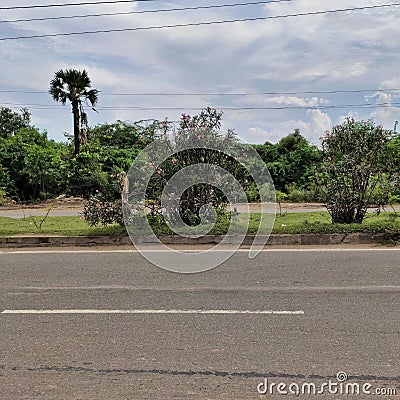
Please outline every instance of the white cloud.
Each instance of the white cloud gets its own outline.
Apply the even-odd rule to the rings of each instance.
[[[392,104],[394,99],[398,98],[398,95],[393,95],[383,92],[377,94],[375,99],[377,107],[371,112],[370,117],[378,124],[383,125],[387,129],[393,129],[395,122],[400,119],[400,108]]]
[[[318,109],[314,110],[309,110],[307,113],[310,118],[309,128],[310,130],[310,138],[314,143],[318,142],[319,138],[323,136],[324,132],[331,129],[332,125],[331,118],[326,114],[322,112]]]
[[[278,142],[283,137],[293,132],[297,129],[299,129],[302,135],[313,144],[317,145],[321,136],[323,136],[324,132],[332,128],[332,123],[329,116],[318,109],[314,110],[309,110],[306,114],[307,119],[301,119],[284,121],[276,123],[271,129],[264,129],[258,126],[256,127],[249,128],[248,133],[246,135],[246,140],[251,143],[263,143],[267,141],[274,143]]]
[[[293,106],[308,107],[314,107],[320,104],[325,104],[329,101],[323,99],[319,99],[318,97],[305,98],[294,96],[278,96],[274,97],[271,97],[264,100],[266,104],[273,104]]]
[[[249,127],[246,137],[248,143],[253,143],[262,144],[266,142],[271,140],[269,133],[264,129],[260,127],[251,127],[250,129]]]
[[[100,95],[100,105],[111,107],[130,106],[200,108],[209,105],[219,107],[263,107],[270,106],[316,107],[328,104],[333,106],[365,104],[364,93],[300,94],[296,92],[328,91],[381,88],[385,89],[400,88],[398,74],[400,38],[398,32],[399,6],[380,9],[206,26],[25,40],[2,42],[2,62],[0,66],[0,88],[47,91],[50,80],[57,69],[68,67],[85,67],[89,72],[94,86],[103,92],[166,92],[179,93],[240,92],[244,93],[267,92],[278,93],[270,96],[121,97]],[[291,14],[387,3],[383,0],[340,0],[297,0],[293,2],[272,3],[263,6],[233,7],[199,11],[144,14],[12,24],[0,24],[0,37],[33,34],[129,28],[273,15]],[[399,117],[395,99],[396,93],[387,91],[386,96],[368,98],[370,102],[389,101],[391,107],[375,109],[369,116],[370,110],[365,108],[332,108],[328,109],[228,111],[224,114],[224,126],[238,130],[248,141],[276,141],[298,127],[306,137],[316,140],[329,126],[340,122],[345,110],[365,118],[372,117],[391,128]],[[140,10],[153,8],[152,4],[133,2],[116,6],[108,5],[39,10],[31,10],[28,16],[38,16]],[[114,110],[88,116],[91,123],[111,122],[115,119],[178,118],[182,110],[126,111]],[[71,128],[69,108],[55,112],[31,107],[34,119],[42,127],[48,129],[50,136],[60,138],[60,133]],[[49,95],[0,94],[0,105],[6,102],[54,105]],[[26,11],[16,10],[1,17],[5,19],[27,17]],[[160,2],[156,8],[183,7],[182,2]],[[3,0],[2,6],[14,5],[14,0]],[[51,4],[52,0],[43,0],[42,4]],[[279,93],[294,92],[291,96]]]
[[[351,111],[344,115],[341,115],[338,120],[338,124],[341,124],[345,122],[347,118],[352,118],[356,120],[364,120],[368,119],[368,117],[364,118],[359,115],[359,113]]]
[[[394,78],[383,81],[380,85],[380,88],[385,89],[400,89],[400,77],[394,77]]]

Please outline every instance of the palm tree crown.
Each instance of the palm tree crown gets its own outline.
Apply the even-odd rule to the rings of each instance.
[[[55,101],[59,102],[65,105],[68,100],[71,103],[72,107],[74,126],[74,132],[75,154],[78,154],[80,150],[80,146],[86,142],[86,133],[87,117],[82,104],[82,100],[88,101],[93,108],[97,104],[99,91],[96,89],[91,89],[91,81],[86,70],[67,69],[63,70],[61,69],[55,73],[55,75],[50,84],[49,92]]]

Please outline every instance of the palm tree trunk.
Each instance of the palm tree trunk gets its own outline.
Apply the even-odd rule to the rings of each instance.
[[[80,150],[80,117],[79,112],[78,101],[73,99],[72,103],[73,119],[74,140],[74,153],[75,155],[79,154]]]

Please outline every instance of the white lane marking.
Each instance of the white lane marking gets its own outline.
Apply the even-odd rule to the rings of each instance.
[[[3,314],[249,314],[262,315],[266,314],[285,315],[303,315],[305,311],[301,310],[294,311],[282,310],[178,310],[170,309],[172,310],[160,309],[159,310],[153,309],[123,310],[113,310],[107,309],[103,310],[89,309],[67,309],[63,310],[5,310],[0,313]]]
[[[264,252],[351,252],[387,251],[400,251],[400,247],[392,248],[330,248],[325,246],[322,248],[291,248],[281,249],[273,248],[269,249],[267,248],[260,251]],[[13,254],[67,254],[74,253],[81,254],[104,253],[139,253],[139,251],[135,249],[131,250],[104,250],[100,249],[94,250],[39,250],[7,251],[7,249],[0,250],[0,255]],[[229,249],[220,249],[216,250],[210,249],[202,249],[200,248],[196,250],[182,249],[175,249],[173,250],[191,253],[192,252],[203,252],[208,250],[211,252],[229,252]],[[170,252],[170,250],[149,250],[151,249],[142,251],[144,252],[160,252],[158,253]],[[250,249],[239,249],[234,251],[239,253],[243,252],[248,253]]]

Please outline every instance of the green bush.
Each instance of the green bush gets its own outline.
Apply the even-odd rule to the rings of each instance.
[[[124,225],[122,209],[122,200],[108,200],[102,193],[98,193],[89,198],[85,203],[84,208],[82,214],[85,220],[90,226],[107,225],[116,223],[122,226]]]
[[[65,144],[57,143],[48,139],[46,132],[40,132],[35,128],[21,128],[17,133],[8,136],[0,142],[0,187],[6,191],[7,196],[19,200],[26,201],[35,200],[39,198],[56,197],[64,192],[66,183],[66,178],[63,158],[67,148]]]
[[[317,198],[315,191],[312,189],[308,189],[298,188],[295,184],[291,184],[287,186],[287,191],[288,193],[287,197],[287,201],[295,203],[308,202],[312,202],[316,201],[316,196]]]
[[[5,201],[4,197],[5,197],[6,192],[2,189],[0,189],[0,205],[3,205]]]
[[[386,204],[390,195],[399,184],[399,174],[396,155],[391,146],[393,138],[393,132],[384,129],[380,126],[376,126],[373,121],[357,121],[349,117],[344,123],[333,127],[331,131],[326,133],[321,143],[324,157],[319,176],[320,186],[324,192],[328,211],[332,218],[332,223],[361,223],[365,218],[368,207],[372,204],[382,206]]]
[[[246,193],[247,198],[248,202],[260,202],[260,194],[259,189],[256,184],[257,183],[251,182],[248,186],[248,187],[245,193]]]

